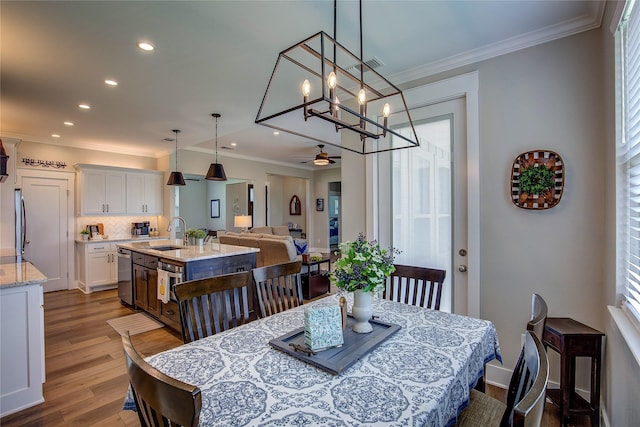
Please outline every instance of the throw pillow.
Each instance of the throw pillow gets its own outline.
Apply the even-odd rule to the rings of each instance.
[[[294,246],[296,247],[296,251],[298,255],[299,255],[306,252],[308,247],[308,242],[304,240],[296,239],[294,241]]]

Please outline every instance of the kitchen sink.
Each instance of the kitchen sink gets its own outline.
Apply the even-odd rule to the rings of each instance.
[[[185,247],[181,246],[165,245],[167,246],[150,246],[149,249],[151,249],[160,251],[164,251],[175,250],[185,249]]]

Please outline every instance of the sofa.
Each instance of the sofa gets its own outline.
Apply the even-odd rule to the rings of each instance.
[[[263,234],[281,236],[290,236],[290,232],[288,226],[274,226],[276,227],[268,226],[264,226],[260,227],[255,227],[248,231],[253,234]]]
[[[301,256],[297,254],[293,239],[290,235],[280,235],[265,233],[249,232],[251,233],[218,232],[219,243],[240,246],[257,248],[261,250],[256,255],[256,261],[257,267],[292,262],[297,260],[301,260]],[[271,227],[256,227],[259,228],[273,228]]]

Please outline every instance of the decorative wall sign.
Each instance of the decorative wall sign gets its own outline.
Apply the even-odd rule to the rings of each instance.
[[[316,199],[316,211],[324,211],[324,200],[323,198],[320,198]]]
[[[30,166],[38,167],[38,166],[47,168],[52,167],[57,169],[66,168],[67,165],[66,162],[47,160],[39,160],[27,158],[22,159],[23,164]]]
[[[558,204],[563,194],[564,182],[564,165],[561,156],[552,150],[536,150],[523,153],[517,156],[513,163],[510,180],[511,200],[519,208],[539,210],[552,208]]]

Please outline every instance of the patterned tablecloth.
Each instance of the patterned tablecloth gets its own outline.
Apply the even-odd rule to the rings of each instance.
[[[374,314],[384,321],[400,325],[402,329],[337,377],[268,346],[269,340],[303,326],[305,305],[150,357],[148,363],[165,373],[202,389],[201,425],[230,426],[355,426],[359,425],[428,426],[454,425],[458,412],[468,404],[469,392],[483,373],[484,363],[501,357],[497,335],[492,322],[382,300],[376,303]],[[331,301],[337,304],[337,298],[332,296],[313,304],[321,304]]]

